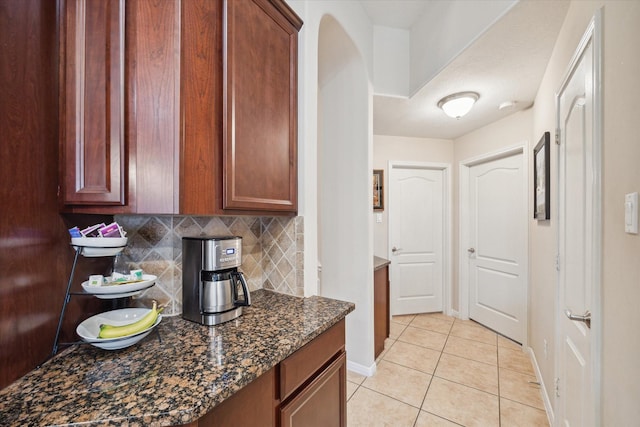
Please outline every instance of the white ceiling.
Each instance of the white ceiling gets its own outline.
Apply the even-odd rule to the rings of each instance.
[[[454,139],[532,105],[568,7],[568,0],[524,0],[520,1],[429,81],[410,99],[374,95],[373,122],[374,134],[432,138]],[[374,25],[408,29],[424,14],[429,12],[434,0],[360,0]],[[462,91],[474,91],[480,93],[480,99],[468,115],[458,120],[447,117],[437,106],[438,100],[450,94]],[[506,101],[516,101],[515,106],[501,110],[497,106]]]
[[[409,29],[428,9],[430,4],[430,0],[360,0],[374,25],[378,25],[403,29]]]

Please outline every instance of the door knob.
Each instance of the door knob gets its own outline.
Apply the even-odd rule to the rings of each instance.
[[[589,310],[588,310],[583,314],[585,315],[574,315],[569,309],[565,309],[565,315],[571,320],[584,322],[587,326],[589,328],[590,328],[591,318],[591,314]]]
[[[396,248],[395,245],[392,249],[392,253],[393,251],[394,253],[398,251],[402,250],[402,248]]]
[[[471,254],[475,253],[475,248],[469,248],[467,251]]]

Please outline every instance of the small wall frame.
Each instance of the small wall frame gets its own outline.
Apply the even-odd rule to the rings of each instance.
[[[541,221],[550,219],[550,132],[544,132],[542,137],[534,149],[534,210],[534,219]]]
[[[373,169],[373,207],[374,211],[384,211],[384,171],[380,169]]]

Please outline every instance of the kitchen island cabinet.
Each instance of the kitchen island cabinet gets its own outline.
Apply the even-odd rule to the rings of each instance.
[[[302,22],[283,0],[196,0],[169,2],[145,0],[112,0],[96,3],[83,0],[62,0],[61,17],[61,149],[60,190],[61,210],[66,212],[116,214],[121,213],[213,215],[235,214],[295,215],[297,211],[297,38]]]
[[[299,388],[293,380],[295,391],[283,400],[277,390],[281,390],[282,363],[301,349],[324,336],[332,337],[333,346],[322,345],[326,354],[344,346],[339,343],[340,333],[344,334],[344,317],[354,309],[354,304],[320,297],[300,298],[263,290],[252,291],[252,306],[247,307],[240,318],[217,326],[204,326],[175,317],[164,317],[153,333],[135,345],[118,351],[106,351],[87,345],[79,345],[65,350],[22,378],[0,391],[0,412],[7,425],[68,425],[81,423],[86,426],[119,425],[198,425],[214,418],[216,409],[222,410],[233,403],[233,396],[243,391],[262,390],[257,393],[264,397],[257,410],[278,414],[279,405],[286,404],[312,387],[316,378],[328,378],[333,387],[343,379],[336,375],[335,363],[345,354],[339,349],[325,362],[317,369],[305,361],[310,376]]]
[[[246,426],[276,427],[277,423],[277,412],[278,402],[276,394],[276,374],[277,368],[273,368],[227,399],[201,418],[182,427],[213,427]]]
[[[280,363],[280,394],[281,400],[280,419],[282,427],[301,427],[346,426],[346,364],[345,341],[345,322],[342,320],[313,341],[309,343]]]
[[[345,341],[345,322],[342,320],[282,361],[278,365],[262,375],[198,420],[189,424],[188,427],[258,426],[307,427],[341,427],[346,426],[346,364]]]
[[[302,388],[298,394],[280,408],[280,427],[346,427],[346,354],[342,351],[337,359],[321,372],[317,376],[307,387]]]
[[[389,269],[390,261],[379,257],[374,257],[374,358],[377,359],[384,349],[385,340],[389,337],[390,331],[390,300],[389,277]]]

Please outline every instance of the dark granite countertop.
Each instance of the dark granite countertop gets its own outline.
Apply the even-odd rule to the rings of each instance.
[[[355,308],[353,304],[321,297],[300,298],[263,290],[252,292],[252,307],[245,307],[242,317],[221,325],[210,327],[193,323],[178,317],[164,317],[154,332],[135,345],[122,350],[108,351],[88,345],[79,345],[67,349],[7,387],[0,391],[0,424],[16,426],[67,425],[99,426],[111,425],[146,426],[165,426],[189,423],[201,417],[217,405],[342,319]],[[215,345],[221,340],[221,348]]]
[[[374,271],[378,270],[390,264],[392,262],[388,260],[377,256],[374,256]]]

